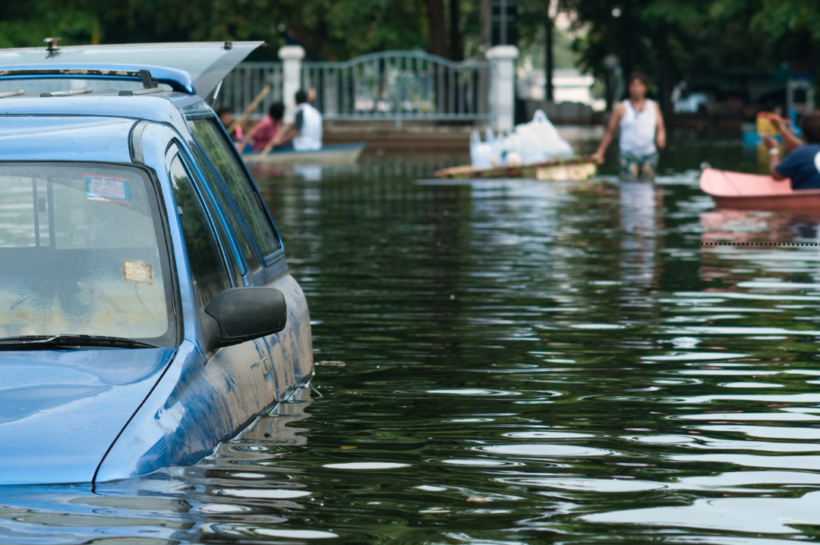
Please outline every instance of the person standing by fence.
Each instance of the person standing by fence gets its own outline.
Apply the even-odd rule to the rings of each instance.
[[[646,98],[648,87],[648,77],[635,71],[628,78],[629,99],[615,105],[605,134],[597,150],[592,157],[601,165],[604,161],[604,154],[614,136],[616,129],[620,128],[619,148],[620,177],[626,179],[653,179],[657,170],[659,158],[659,149],[664,149],[666,142],[666,131],[660,108],[656,102]]]

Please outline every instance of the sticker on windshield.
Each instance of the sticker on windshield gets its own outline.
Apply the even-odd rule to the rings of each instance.
[[[149,263],[122,259],[122,270],[123,280],[152,285],[153,281],[152,265]]]
[[[121,178],[92,175],[86,175],[86,195],[88,200],[115,202],[126,204],[131,204],[131,192],[130,181],[125,178]]]

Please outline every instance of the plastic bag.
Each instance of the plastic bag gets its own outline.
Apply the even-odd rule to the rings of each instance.
[[[523,164],[530,164],[543,162],[547,160],[547,153],[541,143],[541,137],[537,130],[529,124],[523,124],[516,127],[516,133],[518,136],[518,144],[520,159]]]
[[[507,134],[504,140],[501,150],[500,165],[507,166],[520,166],[523,162],[519,151],[520,139],[517,133]]]
[[[472,166],[477,169],[484,169],[493,167],[494,152],[493,154],[495,138],[491,129],[487,129],[486,134],[486,141],[482,141],[478,128],[472,131],[470,142],[470,153]]]
[[[558,132],[542,110],[537,110],[530,123],[516,126],[519,152],[523,164],[539,163],[553,159],[568,159],[574,156],[574,152],[571,146],[559,136]]]
[[[500,131],[496,136],[492,145],[492,162],[493,166],[504,166],[504,156],[507,151],[507,146],[508,134],[504,131]]]

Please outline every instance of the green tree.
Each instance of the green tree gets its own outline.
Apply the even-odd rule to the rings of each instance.
[[[63,6],[52,0],[30,0],[26,2],[0,2],[0,48],[32,46],[42,45],[44,38],[55,35],[62,36],[67,43],[91,43],[98,28],[95,12],[69,2]]]
[[[780,68],[785,62],[793,70],[817,70],[817,46],[820,42],[820,3],[815,0],[560,0],[561,9],[575,15],[576,27],[589,29],[574,45],[580,56],[582,67],[596,74],[605,72],[604,59],[611,54],[618,55],[624,74],[634,70],[645,71],[656,82],[665,107],[669,109],[671,89],[675,82],[688,77],[718,73],[723,70],[740,68],[770,70]]]
[[[753,27],[763,30],[777,40],[789,34],[808,34],[815,43],[820,43],[820,2],[813,0],[762,0],[762,6],[753,18]],[[718,4],[738,5],[741,9],[746,2],[739,0],[721,0]]]
[[[264,40],[273,47],[263,54],[275,59],[277,48],[288,40],[295,40],[305,45],[313,59],[343,60],[369,52],[393,49],[430,49],[443,56],[457,59],[463,57],[465,32],[477,32],[477,9],[470,0],[207,0],[200,2],[181,0],[30,0],[17,3],[0,2],[0,47],[38,46],[46,36],[60,35],[64,45],[91,43],[97,40],[103,43],[137,43],[141,42],[221,40]],[[436,33],[430,33],[434,22]]]

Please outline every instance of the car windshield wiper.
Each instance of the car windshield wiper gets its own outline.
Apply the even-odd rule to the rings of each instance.
[[[34,335],[0,338],[0,350],[11,349],[38,349],[50,347],[63,347],[96,346],[131,348],[159,348],[154,345],[133,339],[118,337],[87,335],[59,334],[57,335]]]

